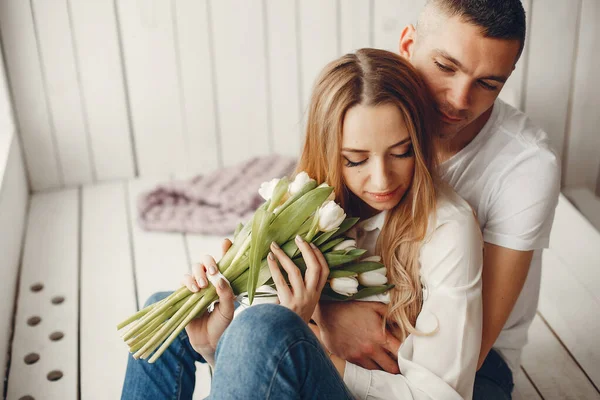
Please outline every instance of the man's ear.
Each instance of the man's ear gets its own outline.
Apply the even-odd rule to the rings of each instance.
[[[416,36],[416,30],[414,25],[410,24],[405,27],[402,31],[400,36],[399,47],[399,54],[405,58],[409,60],[413,54]]]

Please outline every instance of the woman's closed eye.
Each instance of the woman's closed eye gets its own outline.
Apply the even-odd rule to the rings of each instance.
[[[401,154],[390,154],[392,157],[401,159],[406,158],[412,157],[414,154],[412,145],[410,145],[407,151]],[[348,167],[354,167],[362,165],[368,161],[368,158],[365,159],[360,161],[353,161],[348,158],[349,157],[343,156],[346,161],[345,166]]]
[[[344,156],[344,158],[346,161],[345,166],[348,167],[355,167],[364,164],[368,159],[368,158],[361,161],[355,162],[351,161],[351,160]]]

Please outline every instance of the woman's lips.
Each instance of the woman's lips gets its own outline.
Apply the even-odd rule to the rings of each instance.
[[[398,188],[394,190],[389,192],[383,192],[379,193],[367,192],[367,193],[374,201],[379,202],[385,202],[391,200],[394,196],[398,190]]]

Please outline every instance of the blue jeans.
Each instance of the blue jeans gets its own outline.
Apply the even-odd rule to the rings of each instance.
[[[477,373],[475,379],[473,400],[512,400],[512,391],[514,386],[512,373],[506,362],[502,358],[493,348],[484,361],[482,366]]]
[[[353,399],[337,371],[315,336],[304,321],[296,314],[284,307],[272,304],[252,306],[235,318],[220,339],[215,356],[215,367],[212,380],[210,399]],[[130,354],[121,399],[191,399],[195,385],[195,361],[203,362],[202,358],[191,348],[185,329],[155,364],[150,364],[143,360],[134,360]],[[146,305],[168,296],[168,291],[152,295]]]

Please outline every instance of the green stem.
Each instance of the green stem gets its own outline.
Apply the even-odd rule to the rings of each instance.
[[[164,324],[164,320],[160,325],[156,327],[148,334],[142,337],[137,337],[133,339],[131,344],[129,344],[130,347],[129,352],[131,353],[135,353],[140,349],[161,329]]]
[[[165,320],[171,318],[184,303],[188,299],[182,299],[177,303],[159,316],[156,317],[152,322],[145,324],[145,327],[139,332],[137,336],[128,340],[127,343],[130,347],[136,344],[142,340],[147,336],[150,331],[152,336],[155,332],[157,327],[161,326]]]
[[[159,304],[160,304],[166,300],[164,299],[163,299],[158,302],[148,305],[148,306],[132,315],[124,321],[118,324],[117,326],[117,330],[119,330],[128,325],[132,322],[142,317],[152,310],[153,308]],[[181,287],[181,288],[174,292],[172,295],[182,292],[185,288],[186,287]]]
[[[182,314],[186,313],[201,297],[201,292],[192,294],[185,303],[175,314],[147,344],[141,349],[137,352],[142,354],[144,353],[155,344],[160,338],[156,336],[162,336],[164,333],[169,331],[175,324]],[[208,289],[207,293],[211,291]],[[214,292],[214,288],[212,291]]]
[[[211,297],[208,293],[201,300],[197,302],[193,309],[189,312],[187,316],[171,334],[168,338],[151,358],[148,362],[153,363],[157,360],[173,341],[177,336],[194,317],[198,314],[205,311],[208,305],[217,299],[216,291]]]
[[[153,320],[165,311],[170,307],[178,302],[183,299],[187,298],[193,294],[184,286],[164,299],[165,302],[157,303],[153,310],[145,315],[138,323],[123,336],[123,340],[128,340],[134,336],[146,326],[149,322]],[[203,296],[203,291],[196,293],[197,294],[202,294]]]
[[[136,352],[137,356],[142,359],[147,359],[156,349],[170,334],[172,330],[168,330],[162,333],[158,332],[152,337],[157,339],[153,345],[152,345],[144,351],[140,351]],[[178,325],[185,317],[185,313],[177,318],[176,324]],[[135,358],[135,353],[134,356]]]

